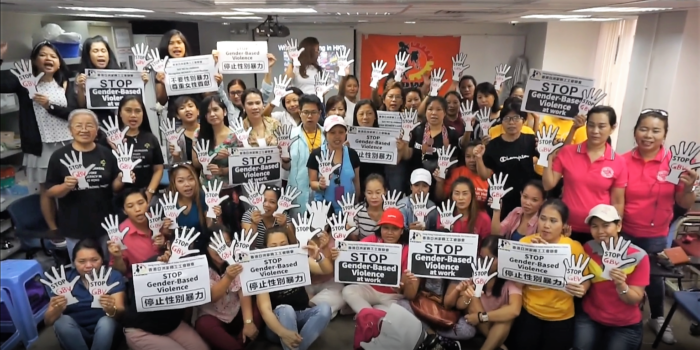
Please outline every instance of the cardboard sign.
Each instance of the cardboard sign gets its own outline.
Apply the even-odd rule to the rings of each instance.
[[[402,127],[402,120],[399,112],[383,111],[377,111],[378,124],[380,128],[398,129],[399,131]]]
[[[361,162],[367,163],[384,164],[388,164],[395,165],[398,155],[398,151],[396,145],[396,140],[399,136],[399,130],[371,127],[364,127],[350,126],[348,129],[347,140],[352,148],[357,151]]]
[[[579,105],[582,101],[582,92],[587,89],[594,87],[594,80],[586,78],[572,76],[532,69],[528,78],[522,104],[524,111],[555,116],[564,119],[572,119],[579,114]]]
[[[188,94],[193,94],[218,91],[218,87],[215,78],[215,74],[217,74],[217,68],[214,59],[212,55],[203,55],[199,56],[194,56],[179,58],[174,58],[169,60],[165,69],[166,79],[165,85],[168,96],[174,96]]]
[[[141,72],[134,71],[105,69],[85,69],[86,81],[85,83],[87,107],[89,109],[113,109],[117,108],[122,98],[126,96],[133,95],[142,96],[144,87],[144,83],[141,77]]]
[[[229,183],[238,185],[247,183],[252,180],[261,183],[279,181],[281,174],[281,163],[280,150],[276,147],[233,148],[229,160]]]
[[[337,241],[336,246],[339,251],[338,257],[335,261],[335,281],[339,283],[368,284],[373,285],[393,287],[399,287],[401,275],[401,258],[403,246],[399,244],[375,243],[347,241]]]
[[[570,245],[564,244],[530,244],[501,239],[499,241],[498,266],[498,276],[501,278],[521,283],[555,289],[564,290],[566,269],[563,261],[571,257],[571,249]]]
[[[472,265],[478,257],[478,244],[479,236],[474,234],[450,233],[428,231],[410,230],[408,269],[418,277],[462,280],[473,277]]]
[[[153,262],[133,264],[133,285],[135,297],[137,312],[148,312],[186,308],[205,304],[211,302],[211,292],[209,274],[209,269],[206,256],[200,255],[192,257],[183,258],[171,263]]]
[[[268,61],[267,56],[268,50],[266,41],[236,41],[232,42],[217,42],[217,49],[219,53],[219,61],[222,74],[243,74],[262,73],[264,74],[268,72]]]
[[[301,252],[298,245],[270,248],[254,250],[249,253],[249,260],[243,263],[243,271],[240,276],[243,293],[246,296],[307,286],[311,284],[309,264],[307,255]]]

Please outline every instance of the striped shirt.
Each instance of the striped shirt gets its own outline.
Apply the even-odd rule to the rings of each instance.
[[[359,239],[374,235],[376,230],[378,229],[377,222],[372,219],[369,215],[365,204],[357,213],[355,220],[358,230]]]
[[[258,234],[255,240],[254,249],[261,249],[266,248],[265,243],[265,238],[266,232],[268,228],[265,225],[264,221],[261,219],[257,226],[256,232]],[[242,223],[252,224],[252,212],[254,208],[250,208],[243,214],[242,219]],[[272,227],[276,227],[279,226],[275,220]]]

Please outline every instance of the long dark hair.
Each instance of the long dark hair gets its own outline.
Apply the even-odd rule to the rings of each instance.
[[[357,115],[360,108],[366,105],[370,106],[374,112],[375,116],[375,120],[372,126],[375,127],[379,127],[378,120],[378,115],[377,110],[375,106],[370,99],[364,99],[359,101],[358,101],[355,106],[353,113],[353,126],[359,126],[358,119]]]
[[[499,100],[499,96],[497,91],[492,83],[487,82],[483,82],[475,86],[474,95],[474,101],[477,101],[477,96],[480,92],[483,95],[490,95],[494,97],[494,101],[491,109],[491,113],[495,113],[499,111],[500,107]],[[480,108],[477,103],[473,103],[473,111],[478,111]]]
[[[100,43],[104,44],[108,53],[108,65],[103,69],[121,69],[117,58],[110,46],[108,42],[102,37],[102,36],[99,35],[86,39],[83,44],[81,56],[80,71],[82,73],[84,73],[85,69],[93,69],[97,68],[94,64],[91,59],[90,53],[93,44]]]
[[[117,112],[119,116],[118,121],[120,128],[124,128],[124,124],[121,117],[121,111],[125,104],[131,101],[137,101],[139,104],[143,112],[142,122],[138,129],[141,132],[153,133],[151,128],[149,119],[145,105],[142,100],[141,96],[135,95],[130,95],[122,98],[118,106],[118,110]]]
[[[54,51],[57,57],[59,62],[59,66],[58,70],[54,73],[53,78],[62,88],[64,83],[68,81],[70,75],[70,71],[57,48],[54,45],[47,41],[43,41],[35,46],[32,51],[30,57],[32,67],[32,71],[35,76],[38,75],[39,71],[38,67],[35,65],[35,61],[39,54],[42,48],[47,47]]]
[[[477,201],[474,184],[470,178],[464,177],[460,177],[454,181],[450,189],[450,199],[451,199],[456,187],[459,185],[467,185],[470,191],[471,195],[471,200],[469,208],[468,228],[468,232],[473,232],[479,212],[480,208]]]
[[[304,51],[300,54],[299,59],[301,65],[299,68],[299,72],[302,78],[308,78],[307,71],[308,66],[314,66],[319,73],[322,69],[319,65],[316,59],[313,59],[315,46],[318,46],[320,43],[318,39],[314,37],[305,37],[299,44],[299,48],[304,48]]]
[[[211,103],[216,103],[219,107],[223,109],[223,119],[224,125],[228,126],[228,112],[225,104],[219,94],[213,94],[208,96],[201,102],[199,106],[200,116],[200,126],[199,130],[198,139],[210,140],[210,150],[213,150],[215,147],[215,142],[214,131],[212,126],[207,120],[206,116],[208,112],[208,109]]]
[[[185,53],[184,57],[187,57],[191,55],[191,47],[184,34],[178,30],[173,29],[163,34],[160,42],[158,46],[159,53],[162,60],[166,56],[170,56],[168,49],[170,41],[173,36],[179,36],[183,43],[185,47]]]
[[[79,241],[74,247],[72,253],[73,261],[74,263],[79,251],[85,249],[91,249],[96,251],[100,256],[103,260],[103,265],[107,266],[109,261],[105,262],[105,257],[104,252],[101,245],[95,239],[91,238],[86,238]]]
[[[499,236],[489,235],[482,240],[481,245],[481,249],[488,249],[492,255],[498,258],[498,247],[499,239],[504,239]],[[502,293],[503,287],[506,281],[506,280],[496,276],[496,279],[491,291],[491,295],[495,297],[500,297]]]

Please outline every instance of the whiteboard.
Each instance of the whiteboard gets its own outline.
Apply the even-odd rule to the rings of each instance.
[[[495,74],[495,67],[500,64],[506,63],[511,64],[516,57],[524,55],[525,51],[525,36],[505,35],[463,35],[460,41],[460,51],[467,54],[467,63],[471,66],[462,75],[473,75],[478,83],[485,82],[489,82],[493,83]],[[507,75],[512,76],[513,67]],[[451,67],[441,67],[446,70],[451,70]]]

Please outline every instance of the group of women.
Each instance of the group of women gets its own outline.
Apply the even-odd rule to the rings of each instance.
[[[168,104],[168,118],[175,118],[182,132],[177,144],[168,144],[165,155],[151,128],[141,96],[124,97],[115,111],[86,110],[83,74],[73,82],[63,59],[51,42],[38,43],[30,55],[34,74],[44,73],[32,98],[15,77],[3,72],[1,91],[18,94],[24,164],[31,180],[42,184],[42,211],[50,228],[65,237],[73,265],[69,278],[81,276],[73,294],[80,302],[68,305],[64,296],[53,296],[44,321],[53,326],[63,349],[109,349],[121,326],[130,349],[240,349],[260,335],[289,349],[308,349],[336,315],[387,309],[394,302],[413,312],[411,301],[419,295],[430,295],[445,312],[456,311],[461,315],[449,328],[421,315],[416,315],[447,349],[459,349],[459,343],[480,334],[485,338],[482,349],[637,349],[642,339],[642,313],[638,310],[645,291],[652,311],[648,325],[657,333],[663,321],[663,280],[650,276],[648,256],[663,251],[675,206],[690,208],[696,198],[693,189],[699,175],[690,168],[682,173],[679,186],[666,182],[671,154],[664,144],[669,128],[668,113],[662,110],[643,110],[633,131],[637,147],[625,154],[617,154],[607,141],[619,122],[614,108],[598,106],[571,121],[525,113],[522,104],[523,85],[516,84],[502,105],[494,85],[467,75],[456,77],[446,96],[426,96],[428,84],[421,88],[403,88],[403,76],[389,75],[381,88],[372,89],[372,99],[359,99],[360,81],[347,70],[337,86],[338,95],[318,98],[314,84],[320,43],[314,37],[300,41],[299,67],[291,62],[284,72],[292,83],[284,89],[273,89],[270,72],[263,78],[262,89],[248,88],[240,79],[225,84],[217,73],[218,93],[167,96],[164,73],[143,74],[144,81],[154,78],[158,102]],[[339,201],[351,199],[357,212],[349,240],[403,245],[401,286],[397,288],[358,284],[342,285],[333,280],[333,261],[338,255],[328,227],[309,243],[309,269],[314,274],[311,286],[243,297],[239,277],[243,267],[225,263],[209,245],[211,232],[223,231],[227,243],[242,228],[258,234],[253,249],[298,244],[290,218],[305,212],[310,201],[332,202],[330,214],[348,208]],[[573,254],[592,257],[585,272],[595,275],[589,282],[568,284],[565,291],[519,284],[498,277],[490,280],[479,296],[472,282],[417,278],[407,268],[408,229],[478,234],[481,257],[494,258],[490,273],[498,270],[498,239],[509,239],[531,244],[570,244]],[[176,194],[177,207],[185,207],[176,220],[179,227],[188,227],[202,233],[192,245],[209,260],[212,302],[195,308],[148,312],[136,311],[133,283],[122,283],[100,299],[101,309],[91,308],[85,276],[104,265],[111,265],[113,281],[129,281],[134,263],[169,260],[173,232],[170,218],[157,226],[153,209],[166,162],[170,164],[166,193]],[[239,196],[250,195],[229,181],[228,155],[236,147],[278,146],[277,131],[283,125],[291,128],[289,156],[282,158],[283,179],[263,189],[263,210],[239,204]],[[397,163],[383,166],[362,160],[347,142],[347,126],[378,127],[378,111],[404,111],[417,109],[419,121],[408,141],[396,140]],[[133,157],[142,161],[129,174],[133,183],[126,183],[110,149],[116,149],[99,128],[114,113],[120,130],[128,126],[122,142],[134,147]],[[81,63],[82,68],[119,69],[110,44],[96,36],[85,41]],[[610,278],[603,277],[602,244],[624,238],[633,242],[626,254],[635,259],[632,265],[608,271]],[[536,166],[539,155],[534,131],[542,125],[556,125],[565,146],[549,155],[547,168]],[[193,54],[185,36],[176,30],[165,34],[159,47],[161,57],[179,58]],[[435,210],[419,221],[412,204],[427,196],[429,207],[452,202],[456,220],[450,229],[443,226]],[[223,182],[221,194],[230,198],[214,208],[215,218],[207,217],[202,187],[214,179]],[[492,210],[488,179],[495,174],[508,175],[504,187],[513,189],[500,200],[500,210]],[[101,224],[107,215],[119,214],[126,250],[109,240]],[[491,110],[492,126],[486,131],[459,110],[468,105]],[[456,163],[442,177],[437,165],[438,148],[454,146]],[[280,185],[299,189],[294,208],[279,214]],[[330,176],[322,175],[318,158],[330,154],[334,170]],[[239,140],[229,127],[239,123],[251,131],[247,140]],[[210,162],[200,162],[197,150],[201,140],[209,144]],[[662,340],[676,342],[669,327]],[[279,99],[281,110],[274,112],[273,99]],[[268,54],[270,68],[277,58]],[[0,59],[8,48],[2,44]]]

